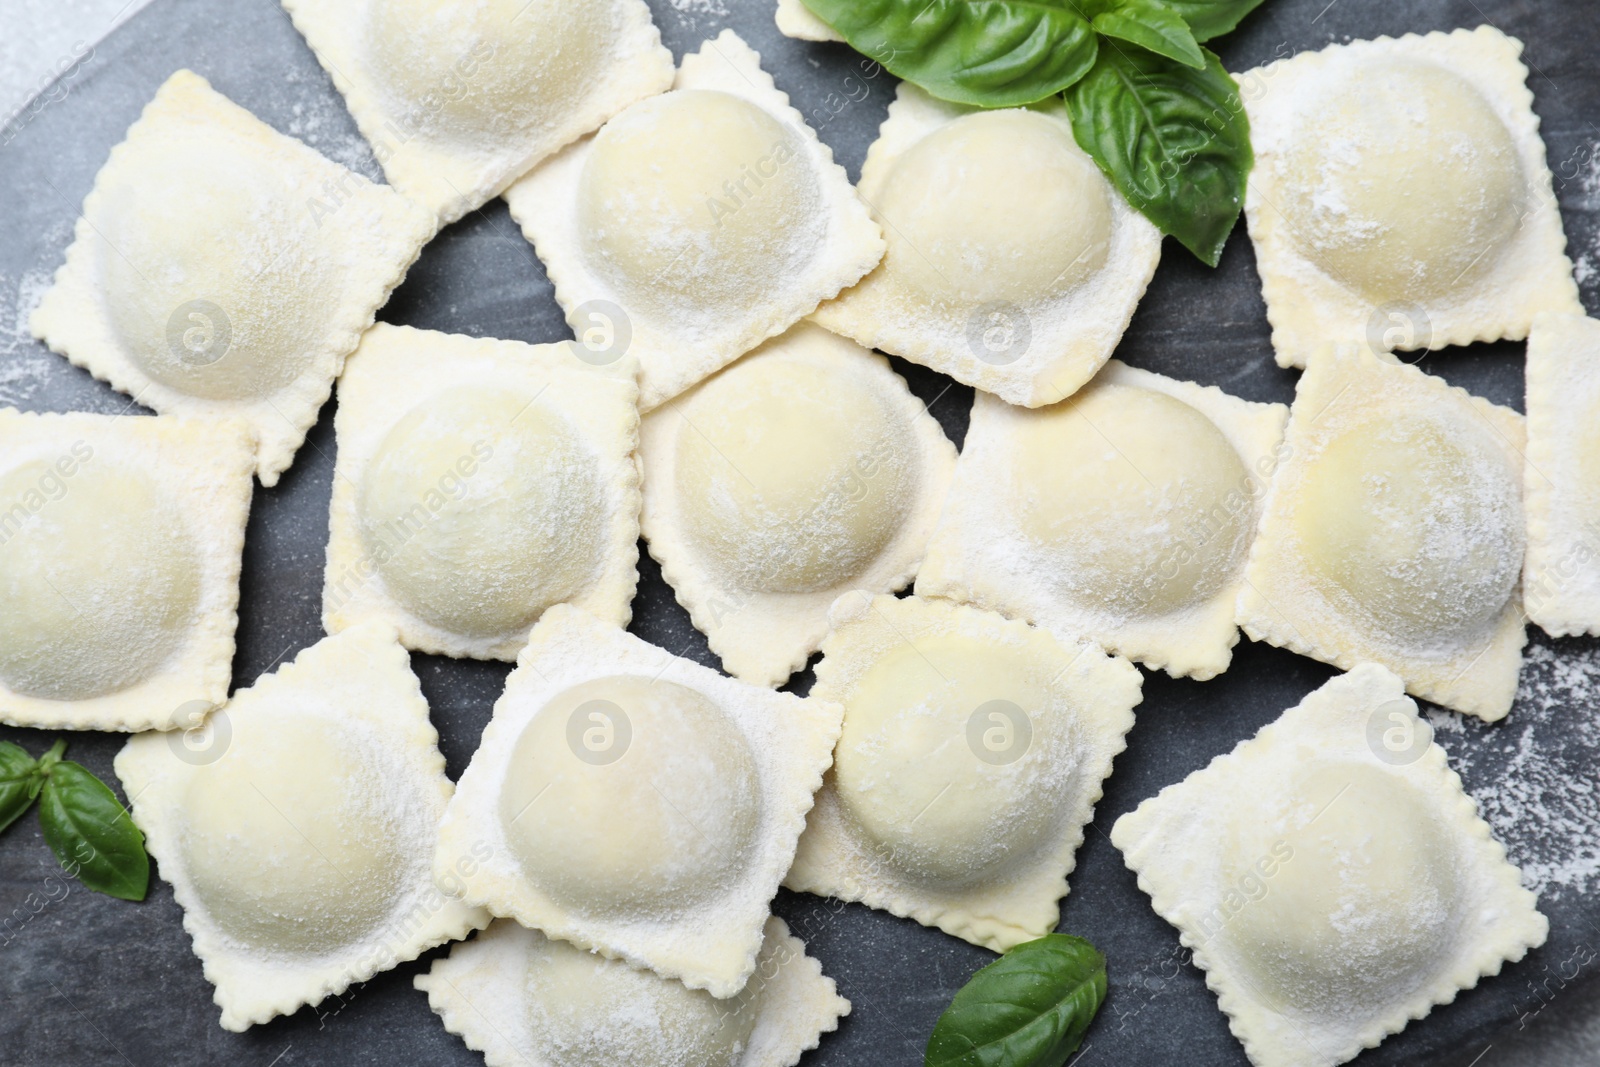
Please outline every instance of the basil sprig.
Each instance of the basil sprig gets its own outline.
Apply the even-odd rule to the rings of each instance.
[[[115,897],[136,901],[144,899],[148,889],[149,863],[142,835],[112,791],[83,765],[61,759],[67,743],[60,739],[37,761],[15,744],[0,741],[0,831],[15,821],[38,799],[41,831],[61,865],[89,889]]]
[[[1242,209],[1243,191],[1253,161],[1243,105],[1233,79],[1200,43],[1230,31],[1264,0],[804,0],[807,6],[856,48],[899,76],[948,101],[989,108],[1023,106],[1063,93],[1072,115],[1075,139],[1124,197],[1159,228],[1213,267]]]
[[[1078,1047],[1107,993],[1105,959],[1088,941],[1070,935],[1052,934],[1014,947],[996,961],[980,969],[957,994],[936,1023],[925,1052],[924,1067],[1060,1067]]]

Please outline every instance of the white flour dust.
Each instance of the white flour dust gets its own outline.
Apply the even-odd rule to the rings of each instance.
[[[1434,710],[1427,715],[1441,744],[1514,864],[1521,868],[1524,884],[1545,898],[1558,899],[1567,893],[1587,893],[1600,885],[1600,727],[1600,642],[1563,641],[1554,649],[1537,636],[1528,648],[1515,705],[1505,722],[1492,726],[1449,712]]]

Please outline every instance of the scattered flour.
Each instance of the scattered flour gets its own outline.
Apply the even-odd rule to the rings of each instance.
[[[1437,738],[1509,855],[1522,872],[1524,884],[1547,899],[1559,899],[1567,893],[1585,894],[1600,885],[1600,698],[1600,642],[1585,640],[1560,641],[1554,648],[1547,638],[1534,634],[1523,668],[1516,702],[1508,718],[1496,726],[1435,709],[1427,713]]]
[[[28,327],[29,315],[51,285],[54,267],[30,269],[14,282],[11,276],[0,273],[0,406],[24,406],[38,392],[52,371],[58,370],[57,361],[34,340]]]

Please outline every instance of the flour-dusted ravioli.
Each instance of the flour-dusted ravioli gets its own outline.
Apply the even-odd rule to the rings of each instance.
[[[683,59],[672,91],[635,104],[589,137],[542,164],[505,193],[510,209],[547,268],[557,298],[574,330],[605,329],[640,359],[641,409],[653,408],[790,326],[872,269],[883,255],[883,238],[840,166],[760,65],[760,56],[729,30]]]
[[[339,382],[337,452],[322,619],[330,634],[364,620],[381,619],[397,627],[406,647],[447,655],[514,660],[533,624],[550,604],[568,602],[625,627],[637,578],[638,505],[636,363],[625,355],[602,363],[575,342],[541,345],[447,334],[379,324],[367,332]]]
[[[842,42],[844,38],[808,9],[803,0],[777,0],[775,22],[781,33],[792,38],[818,42]]]
[[[646,417],[640,429],[644,473],[643,532],[664,576],[730,674],[752,684],[778,686],[803,665],[827,632],[828,605],[850,588],[891,593],[913,579],[942,505],[957,457],[954,447],[884,358],[815,326],[802,322]]]
[[[1244,203],[1279,365],[1300,366],[1325,343],[1364,340],[1379,350],[1411,350],[1526,336],[1535,313],[1548,310],[1581,312],[1563,228],[1518,41],[1486,25],[1477,29],[1351,42],[1277,61],[1238,76],[1256,158]]]
[[[533,166],[641,98],[667,90],[673,78],[673,62],[643,0],[483,0],[474,4],[445,0],[282,0],[283,6],[330,76],[394,187],[448,223],[481,206]]]
[[[205,725],[206,744],[193,747],[176,733],[139,733],[118,754],[114,767],[132,803],[132,814],[184,914],[184,923],[214,991],[224,1029],[239,1031],[337,994],[433,947],[488,924],[489,917],[441,892],[430,877],[437,827],[452,791],[421,689],[393,629],[374,622],[324,639],[212,712]]]
[[[227,697],[234,647],[242,550],[255,470],[255,439],[248,426],[236,420],[210,422],[163,417],[23,413],[0,407],[0,723],[45,728],[120,730],[166,729],[187,723],[190,712],[218,705]]]
[[[1548,313],[1537,316],[1529,336],[1526,371],[1527,446],[1524,473],[1528,538],[1523,597],[1528,617],[1552,635],[1600,634],[1600,322],[1577,314]]]
[[[1111,360],[1091,384],[1063,403],[1040,409],[1016,408],[979,392],[948,502],[917,579],[917,594],[969,602],[1064,633],[1084,634],[1108,649],[1170,674],[1207,679],[1227,669],[1238,636],[1233,607],[1268,482],[1281,460],[1285,407],[1241,400],[1218,389],[1163,377]]]
[[[832,769],[816,799],[785,885],[792,889],[867,903],[1000,952],[1055,930],[1077,850],[1141,698],[1142,675],[1125,659],[988,612],[940,601],[859,593],[847,593],[836,602],[811,697],[842,704],[845,718]]]
[[[557,605],[536,624],[442,822],[435,871],[438,884],[503,917],[725,998],[738,993],[754,969],[771,900],[785,872],[840,731],[840,706],[749,686],[650,645],[569,605]]]
[[[1110,837],[1159,914],[1175,926],[1255,1067],[1328,1067],[1356,1056],[1546,941],[1548,923],[1488,827],[1393,673],[1366,663],[1326,684],[1249,740],[1117,820]]]
[[[943,102],[904,81],[861,171],[860,191],[884,230],[888,248],[879,267],[857,285],[819,308],[813,320],[862,344],[920,363],[1016,404],[1034,407],[1058,402],[1091,379],[1115,348],[1160,259],[1161,233],[1121,197],[1077,144],[1062,100],[1023,109],[984,110]]]
[[[738,996],[720,1001],[706,992],[547,937],[508,920],[498,920],[473,940],[459,944],[414,981],[449,1030],[482,1054],[490,1067],[793,1067],[851,1008],[781,919],[768,917],[755,973]]]
[[[103,167],[83,206],[64,265],[29,322],[33,333],[57,353],[159,413],[208,418],[239,417],[252,424],[257,436],[257,475],[268,487],[289,466],[348,355],[435,230],[431,216],[391,190],[374,184],[269,127],[216,92],[198,75],[182,69],[168,79]]]
[[[1361,662],[1379,663],[1403,677],[1411,694],[1493,721],[1507,714],[1515,693],[1525,635],[1519,585],[1526,543],[1522,497],[1523,418],[1420,371],[1388,361],[1355,344],[1319,354],[1298,384],[1288,426],[1284,461],[1269,487],[1238,603],[1238,622],[1249,636],[1348,669]]]

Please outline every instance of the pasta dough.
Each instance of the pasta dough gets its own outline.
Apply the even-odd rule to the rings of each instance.
[[[1549,925],[1447,763],[1444,749],[1430,742],[1400,679],[1378,665],[1364,664],[1324,685],[1244,744],[1118,819],[1110,836],[1159,914],[1176,927],[1256,1067],[1317,1067],[1347,1061],[1544,942]]]
[[[397,626],[407,647],[450,655],[513,660],[539,615],[551,604],[569,602],[625,626],[637,577],[638,507],[636,364],[628,357],[595,364],[575,342],[545,345],[465,337],[379,324],[367,332],[341,380],[335,425],[339,448],[332,498],[323,615],[329,633],[374,617]]]
[[[506,194],[511,211],[542,260],[571,326],[581,332],[598,324],[626,335],[624,343],[640,362],[641,410],[652,409],[791,325],[870,270],[882,256],[883,239],[833,157],[760,66],[760,56],[729,30],[684,59],[671,92],[627,108],[592,137],[573,145],[516,183]]]
[[[132,737],[114,763],[132,806],[132,816],[172,887],[228,1030],[240,1031],[337,994],[433,947],[488,924],[487,914],[462,905],[433,887],[430,871],[437,823],[452,790],[419,684],[392,629],[376,623],[353,628],[304,650],[292,663],[239,692],[204,724],[209,745],[196,750],[177,743],[173,734],[147,733]]]
[[[567,605],[557,605],[536,624],[442,823],[434,873],[438,884],[495,914],[724,998],[740,992],[756,966],[764,921],[832,752],[842,713],[838,705],[755,689],[665,652]]]
[[[668,89],[673,77],[672,60],[642,0],[592,0],[576,5],[553,0],[495,0],[465,5],[442,0],[284,0],[283,6],[334,81],[393,187],[450,223],[481,206],[538,163],[636,101]]]
[[[1238,636],[1233,605],[1267,485],[1282,459],[1281,443],[1287,412],[1282,405],[1247,402],[1212,388],[1174,380],[1110,361],[1090,385],[1058,406],[1020,409],[980,393],[975,399],[969,431],[948,502],[917,580],[917,594],[968,602],[1064,633],[1083,634],[1113,651],[1175,676],[1211,677],[1227,669]]]
[[[863,167],[860,189],[886,233],[887,250],[879,267],[859,284],[818,309],[813,320],[864,345],[911,359],[1016,404],[1032,407],[1057,403],[1091,379],[1114,349],[1159,261],[1161,233],[1126,203],[1077,144],[1061,101],[1026,109],[983,110],[942,102],[904,81]]]
[[[826,613],[834,598],[851,587],[890,592],[912,580],[944,498],[956,453],[938,425],[882,358],[813,325],[801,323],[643,419],[640,454],[645,472],[642,529],[665,577],[731,675],[753,684],[779,686],[814,653],[827,629]]]
[[[256,444],[248,427],[236,420],[213,422],[84,414],[30,414],[0,408],[0,614],[0,721],[18,726],[112,730],[166,729],[180,724],[186,708],[219,704],[226,698],[231,672],[242,547],[252,492]]]
[[[1054,930],[1076,852],[1140,700],[1141,676],[1126,660],[985,611],[916,597],[901,599],[859,591],[845,594],[834,604],[812,698],[840,702],[846,712],[833,768],[820,791],[785,884],[794,889],[883,908],[1000,952]]]
[[[780,32],[790,37],[809,41],[828,42],[842,42],[843,38],[827,24],[809,10],[802,0],[777,0],[775,20]]]
[[[1524,598],[1528,617],[1552,635],[1600,634],[1600,323],[1581,315],[1550,313],[1535,318],[1527,350],[1527,447],[1524,470],[1528,535]]]
[[[101,171],[85,203],[63,266],[29,322],[34,335],[75,364],[158,412],[204,418],[241,417],[256,430],[258,477],[268,487],[286,470],[358,339],[435,231],[432,218],[392,190],[371,183],[274,130],[212,90],[205,80],[185,69],[169,77]]]
[[[1419,349],[1526,336],[1535,313],[1547,310],[1581,312],[1560,217],[1518,42],[1487,25],[1477,29],[1351,42],[1239,74],[1256,161],[1244,204],[1280,365],[1304,366],[1307,356],[1329,341],[1366,341],[1379,351]]]
[[[682,1064],[698,1067],[792,1067],[851,1007],[780,919],[768,917],[756,973],[737,998],[720,1001],[701,991],[583,950],[506,920],[499,920],[472,941],[460,944],[414,981],[449,1030],[484,1055],[487,1067],[586,1067],[600,1063],[622,1067],[657,1067]]]
[[[1269,489],[1238,606],[1239,625],[1251,636],[1348,669],[1361,661],[1377,662],[1399,673],[1416,696],[1493,721],[1506,715],[1514,696],[1524,636],[1519,583],[1525,543],[1521,480],[1524,432],[1520,415],[1468,395],[1412,367],[1391,364],[1363,348],[1348,347],[1321,354],[1298,385],[1286,440],[1288,457]]]

